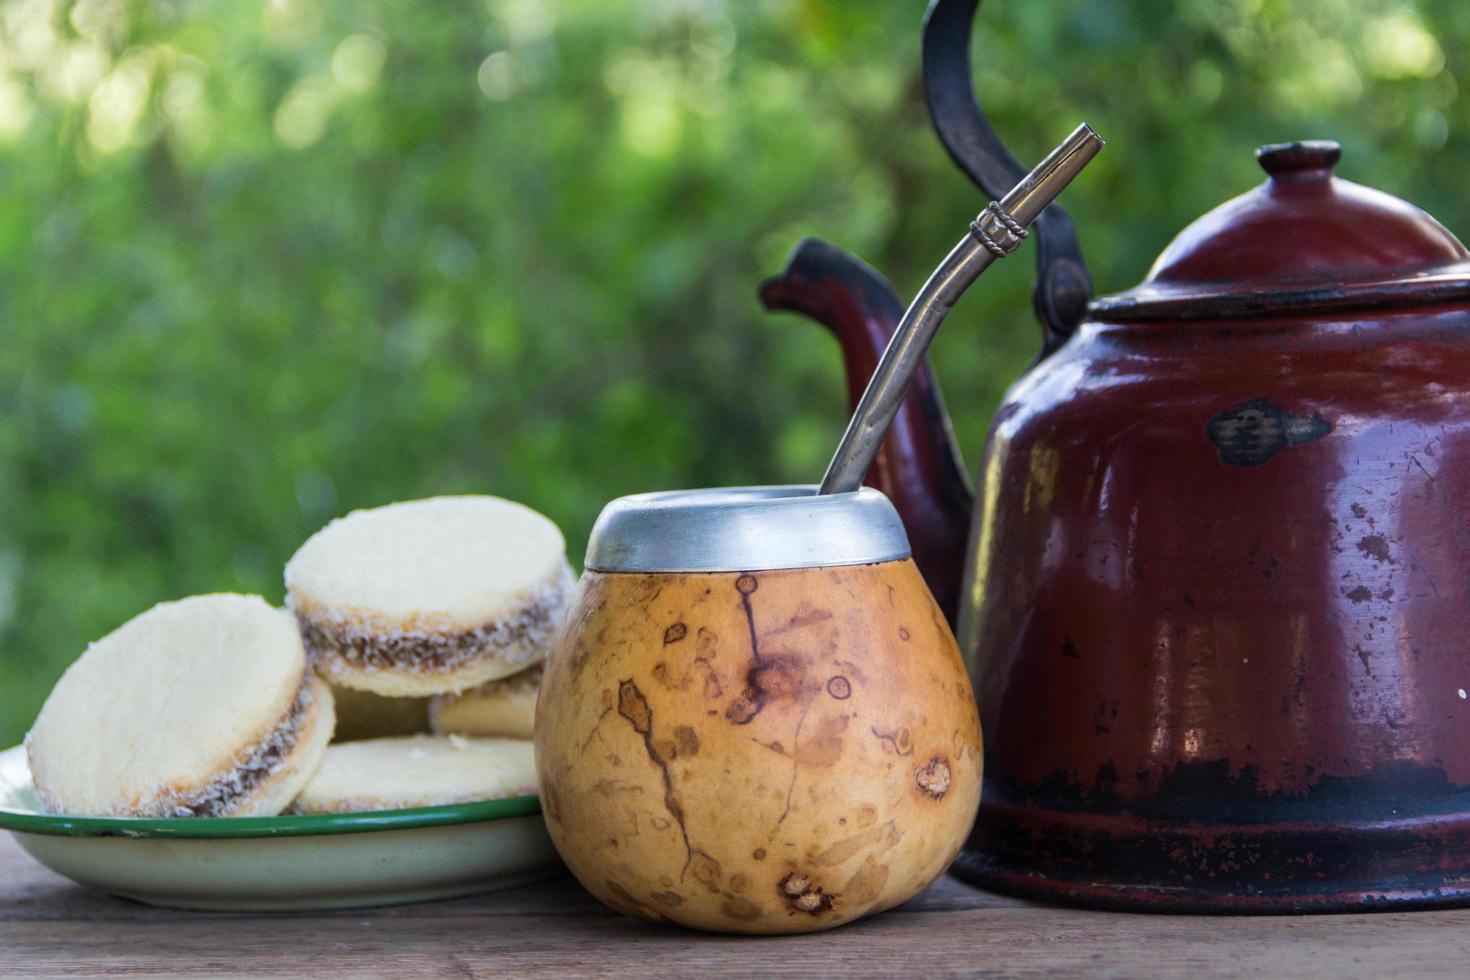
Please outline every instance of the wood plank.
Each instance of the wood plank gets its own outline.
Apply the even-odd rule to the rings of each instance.
[[[172,972],[201,976],[296,976],[332,971],[391,977],[455,974],[474,977],[562,975],[580,972],[777,974],[789,977],[886,974],[1036,976],[1060,973],[1101,976],[1374,975],[1459,974],[1470,957],[1470,911],[1286,917],[1200,917],[1135,915],[1054,908],[988,895],[946,878],[919,898],[895,911],[821,935],[757,940],[699,934],[645,923],[610,914],[568,878],[475,898],[375,910],[259,915],[166,911],[87,892],[38,867],[6,837],[0,844],[0,972],[8,976],[141,976]]]
[[[333,971],[399,977],[456,973],[469,976],[542,975],[586,971],[641,974],[727,972],[796,976],[893,974],[956,975],[982,971],[1018,977],[1053,974],[1222,976],[1256,972],[1268,975],[1458,975],[1470,953],[1470,915],[1454,912],[1291,918],[1194,918],[1019,909],[893,913],[813,936],[757,940],[697,934],[622,918],[524,916],[387,919],[369,913],[348,917],[197,918],[122,924],[60,922],[0,924],[0,941],[7,976],[154,974],[175,971],[202,977],[242,972],[264,976],[301,976]]]

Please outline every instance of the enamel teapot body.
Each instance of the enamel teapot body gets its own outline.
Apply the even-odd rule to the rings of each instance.
[[[1114,903],[1205,909],[1351,908],[1372,900],[1459,901],[1470,860],[1470,708],[1467,702],[1470,559],[1470,399],[1448,397],[1442,379],[1470,376],[1470,314],[1447,306],[1372,316],[1353,314],[1155,325],[1091,323],[1016,387],[995,421],[984,460],[974,550],[961,613],[962,645],[972,660],[991,755],[983,812],[961,868],[982,881],[1030,892]]]
[[[1464,246],[1428,215],[1392,197],[1334,177],[1336,145],[1300,142],[1261,150],[1267,182],[1196,221],[1164,252],[1140,288],[1087,304],[1090,285],[1065,214],[1041,223],[1036,307],[1047,332],[1042,358],[1010,391],[992,423],[973,502],[935,383],[926,372],[917,381],[869,479],[899,506],[921,571],[952,618],[974,677],[987,750],[981,813],[956,873],[990,887],[1088,904],[1180,910],[1283,911],[1470,903],[1470,555],[1470,266]],[[878,275],[830,246],[808,241],[762,293],[768,306],[813,315],[838,333],[853,394],[863,387],[902,305]],[[1003,182],[1009,160],[969,93],[967,35],[976,0],[938,0],[925,27],[925,75],[936,125],[956,160],[986,189]]]

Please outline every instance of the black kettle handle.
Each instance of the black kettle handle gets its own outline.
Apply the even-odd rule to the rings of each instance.
[[[925,17],[922,46],[924,86],[933,125],[953,160],[982,191],[998,200],[1028,172],[1005,147],[985,117],[974,91],[969,51],[971,31],[980,0],[933,0]],[[1033,305],[1044,332],[1043,357],[1069,337],[1083,317],[1094,290],[1071,219],[1056,203],[1042,212],[1032,228],[1037,240],[1037,277],[1033,291]]]

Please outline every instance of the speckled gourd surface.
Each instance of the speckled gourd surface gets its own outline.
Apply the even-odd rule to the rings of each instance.
[[[543,806],[551,836],[574,874],[600,899],[627,913],[713,930],[765,933],[814,931],[894,906],[928,885],[949,865],[969,832],[979,800],[982,738],[969,680],[948,627],[910,560],[865,565],[746,573],[584,574],[547,666],[537,711],[536,749]]]

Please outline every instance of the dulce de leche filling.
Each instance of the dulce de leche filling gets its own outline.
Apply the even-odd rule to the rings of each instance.
[[[553,582],[538,589],[511,616],[468,630],[453,632],[380,630],[349,622],[334,622],[297,608],[295,612],[306,649],[315,662],[337,660],[342,667],[369,671],[392,670],[420,674],[447,673],[489,654],[510,662],[528,662],[536,658],[553,632],[569,597],[571,574],[568,569]]]
[[[220,778],[201,788],[182,793],[167,788],[154,803],[129,814],[147,817],[214,817],[227,815],[243,800],[248,799],[265,780],[281,771],[300,738],[310,709],[315,700],[308,673],[304,677],[291,708],[285,718],[234,767]]]

